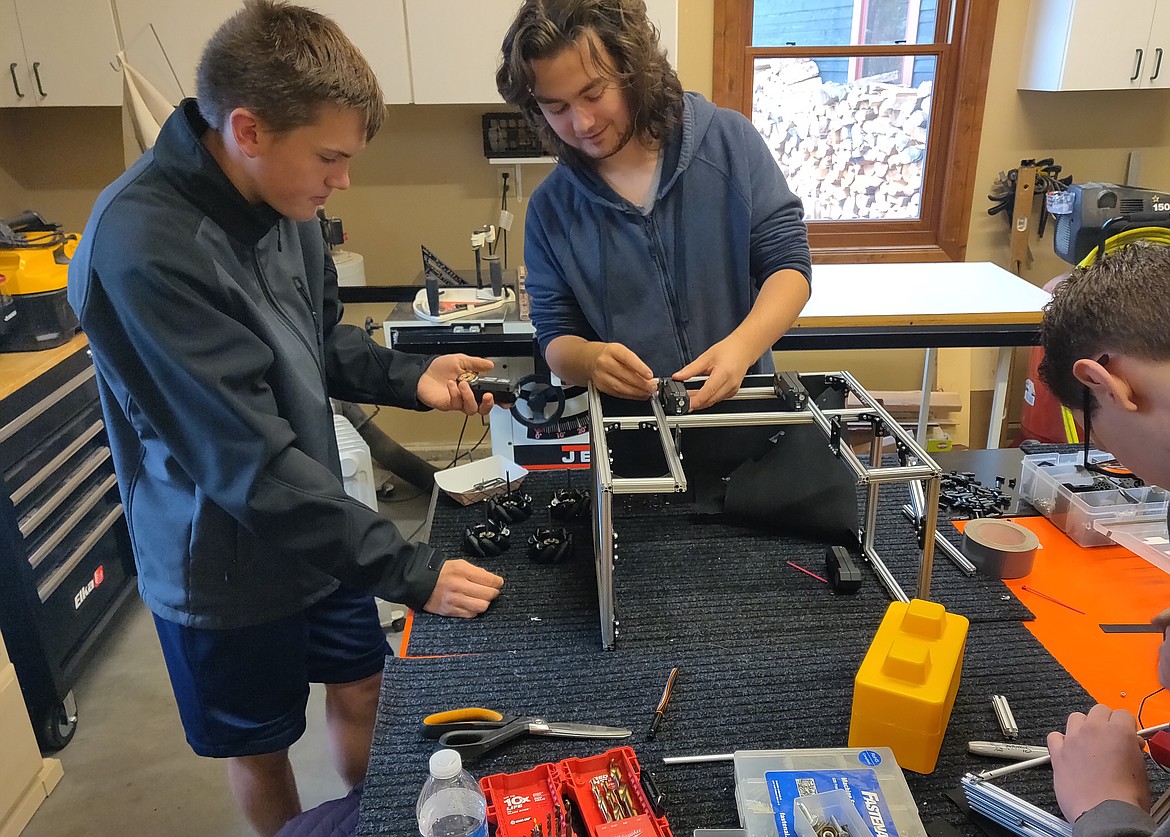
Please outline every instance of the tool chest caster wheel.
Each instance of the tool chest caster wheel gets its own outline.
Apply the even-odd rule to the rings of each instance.
[[[36,739],[43,750],[54,752],[63,749],[74,737],[77,727],[76,705],[71,691],[64,701],[44,711],[35,726]]]

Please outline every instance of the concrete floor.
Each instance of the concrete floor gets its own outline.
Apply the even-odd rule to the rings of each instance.
[[[72,837],[125,834],[164,835],[171,837],[251,837],[254,833],[238,810],[228,788],[223,763],[194,755],[185,741],[150,613],[136,595],[126,602],[95,651],[75,687],[79,719],[76,735],[70,744],[54,756],[62,760],[65,776],[25,829],[22,837]],[[331,767],[323,734],[323,687],[313,686],[307,712],[308,730],[290,752],[305,809],[345,794],[346,789]],[[402,482],[388,502],[381,507],[407,537],[426,520],[431,495]],[[384,617],[397,607],[382,603]],[[389,634],[395,650],[401,635]]]

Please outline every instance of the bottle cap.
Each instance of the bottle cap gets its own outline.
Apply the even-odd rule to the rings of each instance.
[[[429,770],[431,775],[439,779],[450,779],[458,775],[462,769],[461,757],[457,751],[450,749],[442,749],[431,755],[429,763]]]

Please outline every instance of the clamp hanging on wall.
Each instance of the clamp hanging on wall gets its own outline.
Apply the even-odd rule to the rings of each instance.
[[[1062,169],[1051,157],[1038,161],[1030,159],[1021,160],[1020,166],[1005,173],[1001,171],[987,198],[994,204],[988,211],[989,216],[1004,213],[1011,227],[1009,268],[1020,276],[1024,267],[1032,261],[1029,246],[1030,234],[1032,227],[1032,217],[1037,205],[1036,196],[1043,196],[1052,191],[1064,191],[1072,182],[1072,177],[1059,178]],[[1041,199],[1039,206],[1038,239],[1043,236],[1048,214],[1045,202]]]

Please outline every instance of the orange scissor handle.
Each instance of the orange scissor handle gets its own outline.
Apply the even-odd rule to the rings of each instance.
[[[426,716],[423,720],[424,726],[434,726],[438,725],[473,721],[482,722],[504,722],[504,715],[494,710],[478,707],[467,707],[436,713]]]

